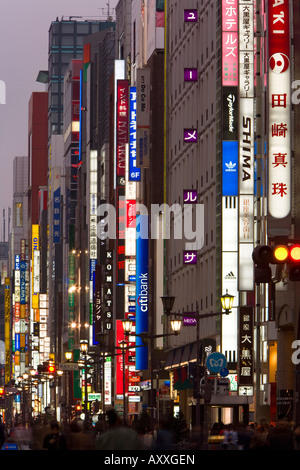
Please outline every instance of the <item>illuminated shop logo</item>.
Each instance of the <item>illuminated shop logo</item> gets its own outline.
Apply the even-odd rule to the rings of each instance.
[[[273,72],[279,74],[283,73],[287,71],[289,67],[289,59],[285,54],[279,53],[274,53],[270,58],[270,63],[269,61],[270,68]]]
[[[229,163],[225,163],[226,168],[225,171],[228,172],[235,172],[237,171],[236,164],[231,161],[227,162]]]

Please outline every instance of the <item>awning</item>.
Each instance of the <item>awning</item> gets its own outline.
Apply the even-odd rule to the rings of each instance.
[[[191,354],[190,355],[189,362],[196,362],[197,358],[197,344],[196,342],[192,344]]]
[[[173,360],[172,367],[179,367],[181,362],[181,359],[183,351],[184,348],[182,347],[175,349],[174,359]]]
[[[181,366],[188,365],[190,358],[191,349],[191,345],[190,344],[186,344],[188,345],[185,345],[183,351],[180,364]]]
[[[172,351],[169,351],[166,361],[164,368],[166,369],[170,369],[172,366],[174,354],[174,350],[170,350]]]

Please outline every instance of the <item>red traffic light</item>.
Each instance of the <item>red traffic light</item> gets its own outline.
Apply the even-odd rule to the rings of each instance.
[[[290,261],[295,262],[300,262],[300,246],[298,245],[294,245],[296,246],[292,246],[289,250]]]
[[[254,271],[255,283],[267,283],[271,281],[271,270],[268,264],[288,264],[289,278],[292,281],[300,281],[300,244],[290,245],[288,243],[285,245],[277,245],[273,246],[267,245],[260,245],[255,248],[252,255],[253,260],[255,264]]]
[[[48,368],[48,372],[50,373],[54,373],[55,371],[55,365],[53,364],[49,364]]]

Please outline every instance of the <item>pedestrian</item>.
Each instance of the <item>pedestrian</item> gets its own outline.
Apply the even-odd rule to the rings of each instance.
[[[57,421],[51,421],[50,426],[50,433],[45,436],[43,444],[43,449],[48,450],[67,450],[67,444],[66,440],[64,436],[60,431],[60,429],[59,425]]]
[[[300,450],[300,423],[296,423],[296,424],[294,428],[294,440],[295,450]]]
[[[269,444],[271,450],[294,450],[294,434],[288,422],[284,421],[279,421],[275,426],[270,428],[267,436],[267,440]]]
[[[117,414],[114,409],[107,410],[106,417],[108,429],[99,436],[96,437],[95,446],[95,450],[143,450],[143,444],[136,431],[122,424],[120,418]]]
[[[238,434],[233,425],[229,424],[230,425],[226,426],[223,432],[224,439],[222,444],[222,448],[225,450],[237,450]]]
[[[4,445],[6,439],[5,430],[4,426],[2,422],[2,416],[0,416],[0,449],[2,449],[3,443]]]
[[[161,420],[159,428],[156,433],[156,437],[153,442],[152,447],[153,450],[170,450],[174,448],[175,441],[175,437],[174,434],[170,428],[170,426],[167,420],[163,419],[164,420]]]

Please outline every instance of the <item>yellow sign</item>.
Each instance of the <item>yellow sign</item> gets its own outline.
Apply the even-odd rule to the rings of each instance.
[[[11,343],[10,338],[10,278],[5,278],[5,326],[4,324],[5,332],[5,384],[10,383],[11,360],[10,347]]]

